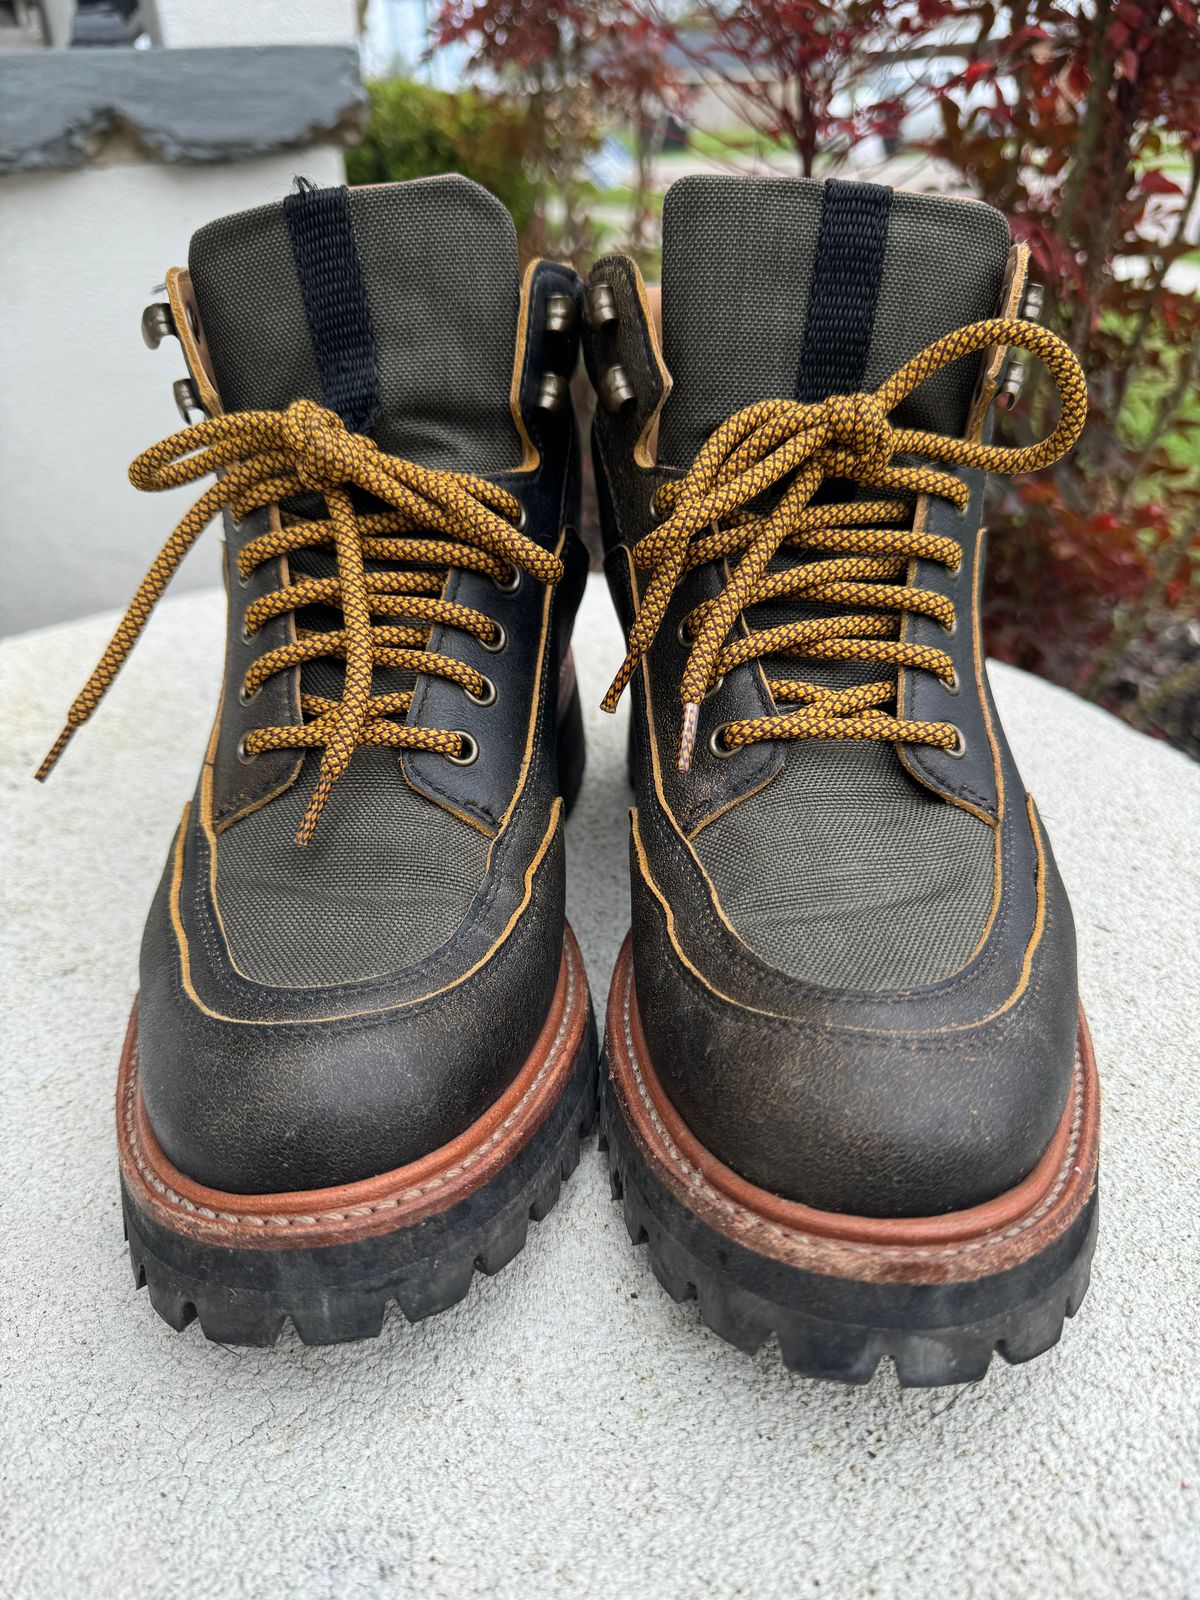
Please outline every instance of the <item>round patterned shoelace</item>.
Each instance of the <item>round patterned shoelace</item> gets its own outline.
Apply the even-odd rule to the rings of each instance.
[[[659,487],[654,510],[665,518],[632,548],[636,567],[650,574],[629,637],[627,654],[602,704],[611,712],[659,629],[678,584],[695,568],[742,553],[719,595],[691,610],[680,633],[690,648],[679,691],[683,710],[678,766],[685,773],[692,763],[700,703],[726,673],[745,662],[771,656],[880,663],[888,668],[924,669],[954,687],[954,666],[948,652],[900,638],[903,614],[926,615],[953,631],[956,609],[947,597],[911,582],[916,558],[958,568],[964,555],[959,542],[912,526],[915,496],[939,496],[965,509],[970,489],[951,472],[896,460],[911,457],[1008,474],[1039,470],[1069,452],[1083,429],[1087,407],[1086,381],[1076,357],[1061,339],[1036,323],[997,317],[965,327],[938,339],[870,393],[834,396],[816,404],[774,399],[753,404],[731,417],[710,436],[685,474]],[[1061,415],[1051,436],[1026,448],[1004,447],[891,425],[888,415],[927,378],[965,357],[995,346],[1024,349],[1046,364],[1060,396]],[[837,689],[798,679],[770,677],[767,686],[782,714],[732,721],[719,730],[721,754],[763,740],[829,739],[902,742],[954,749],[960,736],[951,723],[906,720],[893,714],[899,685],[894,670],[886,679]],[[854,610],[792,621],[729,638],[740,616],[757,605],[779,599]],[[817,492],[827,480],[842,480],[902,497],[813,504]],[[794,564],[770,570],[779,551],[798,552]],[[778,493],[769,510],[752,510],[753,502]]]
[[[145,576],[102,657],[68,712],[66,724],[35,775],[46,778],[75,730],[88,720],[114,679],[178,566],[209,522],[226,506],[239,522],[250,512],[314,492],[323,496],[328,516],[316,521],[281,515],[279,527],[248,540],[237,561],[244,582],[264,563],[309,547],[332,551],[337,573],[329,578],[302,577],[250,603],[243,618],[247,637],[276,617],[313,605],[339,610],[342,626],[330,631],[301,631],[293,642],[264,652],[251,664],[242,686],[243,698],[251,698],[272,675],[325,657],[345,662],[341,699],[301,693],[299,725],[254,728],[241,743],[245,756],[286,749],[322,749],[318,778],[296,839],[309,843],[330,793],[360,744],[431,751],[462,760],[467,739],[462,733],[392,721],[409,713],[412,691],[372,695],[374,668],[396,668],[449,679],[480,700],[489,686],[482,674],[450,656],[427,649],[434,625],[461,630],[495,648],[504,634],[483,612],[441,598],[449,568],[479,571],[505,587],[521,569],[547,585],[560,581],[562,562],[520,532],[521,503],[502,488],[472,475],[428,469],[384,452],[365,436],[348,432],[337,414],[302,399],[281,412],[249,411],[215,417],[173,434],[135,459],[128,474],[135,488],[150,491],[178,487],[215,472],[220,474],[179,523]],[[357,512],[350,491],[357,486],[389,509]]]

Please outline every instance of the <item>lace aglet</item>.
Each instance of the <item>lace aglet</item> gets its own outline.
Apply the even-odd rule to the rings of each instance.
[[[697,733],[699,713],[699,704],[695,702],[685,702],[683,712],[677,767],[683,775],[690,771]]]
[[[606,692],[601,702],[601,709],[609,713],[615,713],[621,697],[629,681],[633,670],[628,657]]]
[[[42,783],[46,780],[57,763],[75,731],[74,727],[68,723],[61,731],[34,774],[35,780]]]

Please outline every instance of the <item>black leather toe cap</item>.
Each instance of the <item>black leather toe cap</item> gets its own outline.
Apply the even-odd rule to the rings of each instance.
[[[969,968],[941,985],[896,996],[851,995],[806,988],[771,971],[696,907],[675,906],[671,926],[659,900],[635,875],[633,949],[637,1004],[651,1064],[665,1094],[699,1141],[717,1158],[763,1190],[825,1210],[874,1217],[928,1216],[969,1207],[997,1197],[1029,1174],[1050,1141],[1067,1104],[1077,1037],[1074,932],[1065,896],[1051,861],[1046,870],[1040,922],[1021,934],[1015,916],[1008,932],[1013,980],[1008,998],[995,999],[1003,986]]]
[[[274,1193],[354,1182],[409,1163],[448,1143],[485,1113],[528,1060],[551,1005],[564,955],[561,832],[541,860],[528,902],[509,922],[490,899],[474,924],[422,968],[353,989],[285,991],[240,982],[222,961],[222,988],[214,987],[215,942],[193,925],[185,938],[171,910],[182,899],[168,869],[151,912],[143,942],[138,1019],[138,1068],[146,1114],[160,1146],[177,1169],[197,1182],[233,1193]]]

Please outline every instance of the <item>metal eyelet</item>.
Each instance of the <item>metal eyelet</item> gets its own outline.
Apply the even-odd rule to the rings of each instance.
[[[589,329],[596,332],[616,324],[618,320],[618,308],[612,287],[606,283],[598,283],[589,287],[585,292],[584,305],[584,321]]]
[[[732,747],[725,744],[723,736],[729,724],[723,724],[713,730],[709,737],[708,746],[710,753],[718,759],[727,759],[737,754],[740,747]]]
[[[261,685],[252,691],[248,691],[244,682],[239,687],[238,697],[239,702],[242,706],[246,706],[256,699],[261,691]]]
[[[478,742],[469,734],[462,730],[454,730],[462,742],[462,752],[457,756],[446,753],[446,759],[456,766],[467,767],[475,762],[479,754]]]
[[[193,425],[193,412],[197,413],[200,420],[207,415],[200,403],[195,386],[190,379],[179,379],[172,386],[172,393],[179,413],[186,426]]]
[[[542,375],[535,392],[534,405],[536,409],[549,413],[555,413],[565,409],[569,401],[570,392],[568,379],[564,375],[548,372]]]
[[[249,586],[252,580],[252,575],[244,575],[239,568],[235,568],[239,588],[245,589]]]
[[[512,521],[512,526],[518,531],[525,531],[528,524],[528,514],[527,509],[523,503],[520,506],[518,515],[516,519]]]
[[[597,393],[604,410],[615,416],[636,400],[636,391],[626,370],[621,364],[614,364],[605,370],[600,376],[597,386]]]
[[[510,595],[516,593],[521,586],[523,576],[522,569],[513,565],[510,569],[510,575],[506,580],[502,581],[493,577],[491,581],[495,587],[500,593]]]
[[[688,650],[692,648],[694,640],[687,628],[688,617],[684,616],[679,622],[676,629],[676,638],[681,647]]]
[[[573,296],[563,293],[548,295],[545,302],[544,327],[547,334],[558,335],[569,333],[574,329],[578,318],[578,307]]]
[[[953,638],[957,633],[958,623],[956,614],[951,620],[949,624],[943,624],[943,629],[947,636]]]
[[[254,641],[254,634],[244,623],[241,629],[241,639],[244,645],[251,645]]]
[[[952,678],[949,683],[944,679],[938,679],[944,689],[949,695],[957,696],[960,691],[960,680],[956,669],[952,668]]]
[[[716,695],[722,687],[725,681],[725,674],[720,674],[705,693],[704,698],[706,701]]]
[[[144,342],[149,349],[157,349],[163,339],[176,335],[176,330],[173,315],[169,304],[162,302],[153,302],[144,309],[141,320],[141,329]]]
[[[493,625],[495,632],[492,641],[481,640],[479,641],[483,649],[492,654],[499,654],[506,648],[508,641],[507,631],[501,623],[493,621]]]
[[[258,752],[248,752],[246,749],[246,735],[243,735],[238,741],[236,748],[237,757],[240,762],[247,765],[253,763],[258,757]]]
[[[649,515],[651,526],[656,525],[665,519],[665,514],[658,506],[658,490],[656,489],[651,492],[649,504]]]
[[[495,703],[497,696],[496,686],[492,680],[481,674],[485,686],[482,694],[476,695],[469,690],[465,691],[467,698],[477,705],[484,707],[490,706]]]
[[[967,740],[961,729],[956,727],[955,731],[957,738],[956,746],[945,749],[944,753],[954,759],[961,759],[967,754]]]

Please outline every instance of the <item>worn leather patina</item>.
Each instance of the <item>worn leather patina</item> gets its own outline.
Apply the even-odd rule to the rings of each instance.
[[[949,654],[957,687],[920,670],[899,670],[898,716],[953,724],[962,732],[961,752],[899,743],[893,753],[915,782],[987,829],[993,844],[992,902],[972,951],[939,981],[888,989],[807,982],[758,955],[723,904],[721,879],[700,860],[705,828],[773,785],[801,747],[766,740],[714,755],[709,734],[735,719],[776,714],[759,660],[728,671],[702,703],[691,771],[679,772],[680,680],[687,652],[677,633],[679,620],[724,585],[735,560],[698,567],[680,578],[665,619],[632,679],[631,961],[641,1029],[657,1081],[686,1128],[713,1157],[766,1193],[827,1211],[884,1219],[933,1216],[985,1204],[1018,1184],[1035,1168],[1064,1117],[1079,1025],[1072,913],[1046,837],[1002,732],[984,666],[978,606],[984,563],[983,472],[963,467],[956,474],[970,492],[964,511],[931,494],[916,502],[918,525],[961,543],[960,566],[913,560],[908,581],[953,600],[957,620],[952,634],[924,615],[905,614],[899,637]],[[594,268],[589,287],[609,290],[619,317],[584,334],[585,354],[598,387],[614,362],[624,370],[636,399],[616,414],[599,407],[592,438],[607,547],[606,568],[619,615],[628,633],[647,579],[638,573],[630,550],[653,527],[655,490],[689,463],[655,461],[656,424],[670,385],[635,266],[611,257]],[[977,400],[965,424],[981,437],[1003,360],[981,362]],[[1005,282],[1002,301],[984,312],[1014,314],[1024,286],[1025,254]],[[769,874],[774,839],[768,830],[745,847],[761,850]],[[787,814],[776,812],[771,828],[787,828]]]

